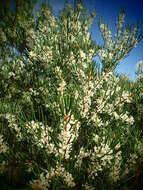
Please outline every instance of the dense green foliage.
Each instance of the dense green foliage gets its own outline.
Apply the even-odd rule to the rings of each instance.
[[[78,12],[74,11],[70,5],[66,5],[64,9],[58,17],[54,17],[50,7],[44,4],[41,7],[35,19],[32,13],[35,3],[27,0],[23,5],[22,1],[16,1],[16,11],[12,13],[9,5],[9,11],[5,13],[5,4],[1,16],[0,28],[1,32],[0,37],[1,41],[0,46],[1,50],[0,55],[0,167],[1,179],[11,186],[20,188],[27,186],[31,189],[52,190],[59,189],[83,189],[87,190],[100,189],[112,190],[117,189],[133,188],[138,186],[138,173],[142,172],[143,156],[142,124],[143,104],[143,81],[141,75],[136,82],[131,82],[127,77],[114,75],[114,71],[120,60],[124,58],[139,42],[139,27],[124,26],[124,20],[125,14],[121,10],[117,23],[117,33],[113,36],[108,25],[100,21],[99,26],[104,42],[103,46],[97,44],[92,40],[89,30],[95,16],[95,11],[88,17],[82,6],[78,5]],[[96,54],[100,57],[102,64],[102,72],[99,71],[95,60],[93,59]],[[129,183],[131,179],[135,179],[135,183]]]

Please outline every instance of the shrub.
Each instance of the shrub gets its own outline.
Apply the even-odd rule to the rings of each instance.
[[[132,100],[132,94],[128,91],[121,89],[119,83],[119,78],[115,76],[114,71],[118,61],[125,56],[138,41],[137,30],[136,28],[131,32],[128,27],[124,30],[122,23],[124,15],[120,13],[117,39],[109,41],[112,44],[107,43],[110,33],[107,26],[100,22],[100,28],[106,44],[104,47],[97,46],[92,40],[89,31],[94,15],[87,17],[83,15],[82,7],[79,7],[79,12],[75,14],[69,5],[61,14],[60,17],[55,18],[49,8],[44,6],[39,15],[36,30],[31,30],[34,45],[32,49],[27,51],[27,56],[22,55],[17,53],[17,56],[7,62],[2,62],[0,71],[1,87],[2,91],[1,95],[0,134],[0,145],[1,171],[4,175],[8,174],[9,178],[17,184],[18,177],[27,176],[26,180],[33,188],[46,189],[79,189],[111,189],[120,188],[121,182],[128,179],[135,172],[139,162],[143,155],[141,154],[142,142],[139,137],[140,133],[134,128],[134,119],[125,108]],[[97,53],[101,57],[103,65],[103,69],[101,73],[97,70],[96,62],[92,59]],[[122,46],[121,52],[117,50]],[[112,52],[112,60],[109,55]]]

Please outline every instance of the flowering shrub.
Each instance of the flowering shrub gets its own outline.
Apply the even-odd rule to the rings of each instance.
[[[115,35],[113,36],[111,32],[110,28],[107,24],[102,22],[102,19],[99,23],[99,27],[104,41],[103,47],[101,49],[100,47],[99,53],[103,68],[101,69],[104,70],[104,71],[109,69],[114,68],[118,65],[119,61],[120,61],[126,56],[127,56],[133,47],[136,47],[137,44],[140,40],[140,36],[138,36],[139,31],[140,27],[138,26],[133,28],[130,24],[126,25],[124,24],[125,14],[123,10],[122,10],[119,15],[117,23],[117,29]]]
[[[124,34],[118,34],[121,41],[120,45],[116,40],[112,43],[118,45],[117,49],[112,47],[108,53],[114,54],[121,45],[124,50],[121,55],[113,55],[114,60],[111,62],[110,55],[105,56],[101,53],[106,47],[101,48],[92,41],[89,31],[93,14],[87,18],[83,15],[82,8],[76,15],[70,6],[63,12],[59,18],[55,18],[52,13],[47,7],[43,7],[38,17],[38,24],[36,30],[31,30],[34,45],[31,51],[27,51],[27,57],[18,55],[7,63],[1,63],[1,67],[0,74],[2,91],[0,95],[2,101],[0,107],[1,111],[0,118],[1,123],[0,128],[0,167],[3,174],[8,174],[13,180],[15,172],[11,173],[11,167],[17,167],[22,166],[27,177],[27,183],[31,185],[34,189],[67,189],[106,189],[111,185],[110,190],[120,186],[121,181],[127,179],[135,171],[139,161],[142,157],[140,149],[142,146],[142,142],[139,137],[139,132],[134,129],[134,119],[125,108],[125,104],[130,104],[132,100],[132,94],[128,91],[121,89],[119,83],[119,78],[115,76],[113,69],[121,57],[122,59],[137,42],[137,37],[136,28],[130,35],[131,42],[125,43]],[[92,59],[98,52],[104,64],[108,65],[108,68],[99,73],[96,68],[96,62]],[[107,35],[103,29],[103,24],[100,24],[100,28],[105,40]],[[119,19],[119,24],[122,24],[122,17],[120,14]],[[106,45],[109,46],[110,42],[106,40]],[[110,34],[109,29],[106,33]]]
[[[131,104],[130,109],[134,115],[136,122],[136,127],[142,130],[143,133],[142,121],[143,123],[143,116],[142,118],[143,112],[142,106],[143,104],[143,79],[142,70],[143,68],[141,64],[140,67],[138,70],[138,77],[136,81],[135,80],[134,84],[132,88],[132,91],[134,95],[134,100],[133,98],[132,105]]]

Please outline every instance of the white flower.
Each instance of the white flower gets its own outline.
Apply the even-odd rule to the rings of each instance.
[[[113,114],[116,120],[120,119],[120,116],[116,113],[118,112],[113,112]]]
[[[113,58],[113,54],[111,52],[108,54],[108,58],[111,60]]]
[[[29,53],[30,57],[35,58],[37,57],[37,55],[34,51],[30,51]]]
[[[86,190],[94,190],[96,188],[91,186],[92,185],[89,185],[86,183],[87,184],[83,185],[85,189]]]
[[[99,55],[101,59],[102,60],[106,59],[108,55],[105,49],[100,49],[99,51]]]
[[[57,90],[59,91],[61,96],[63,96],[63,93],[65,89],[66,83],[63,78],[60,82],[59,87]]]
[[[36,184],[39,190],[48,190],[49,188],[50,183],[54,180],[55,180],[55,177],[59,176],[63,177],[64,181],[67,185],[69,187],[74,187],[75,185],[74,180],[72,176],[72,174],[71,174],[65,170],[65,168],[61,165],[57,165],[55,169],[53,168],[50,169],[50,171],[45,171],[45,173],[41,173],[40,178],[36,180],[31,181],[30,183],[33,188],[35,187],[35,183]]]
[[[100,30],[103,31],[104,31],[105,26],[104,23],[100,23]]]
[[[2,135],[0,135],[0,154],[3,153],[5,153],[7,150],[8,149],[5,143],[4,143]]]
[[[86,58],[86,55],[81,49],[79,50],[80,54],[80,58],[83,60],[87,59]]]
[[[77,90],[75,92],[75,98],[76,100],[79,96],[79,94]]]
[[[59,135],[60,144],[58,145],[60,146],[59,151],[61,157],[67,159],[69,159],[73,141],[78,137],[78,131],[80,127],[80,123],[76,120],[74,119],[74,115],[69,116],[68,114],[67,114],[64,119],[64,122],[62,119],[61,124],[61,133]]]
[[[60,78],[62,73],[62,72],[59,66],[56,66],[55,71],[59,76]]]

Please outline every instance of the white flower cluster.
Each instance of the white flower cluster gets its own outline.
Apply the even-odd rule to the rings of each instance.
[[[102,120],[98,115],[96,112],[92,112],[91,114],[91,118],[90,119],[95,125],[97,127],[105,126]]]
[[[94,91],[95,89],[95,93],[99,90],[103,88],[103,85],[105,81],[109,83],[113,82],[112,81],[113,76],[113,72],[109,71],[111,72],[103,72],[102,75],[97,76],[97,78],[95,82],[94,81],[95,85],[94,84],[95,88]]]
[[[36,134],[37,130],[38,130],[42,128],[44,129],[43,123],[41,122],[36,122],[33,120],[34,121],[29,121],[31,122],[26,123],[25,127],[27,128],[27,132],[32,133],[33,133],[33,130]]]
[[[63,80],[63,76],[61,68],[58,66],[56,66],[55,69],[55,73],[57,74],[59,81],[59,86],[57,90],[59,92],[60,96],[63,96],[66,85],[66,83],[64,79]]]
[[[21,79],[19,78],[20,74],[21,74],[25,71],[24,67],[25,69],[25,65],[22,60],[18,59],[15,60],[14,59],[11,65],[12,69],[9,71],[8,76],[9,74],[8,78],[14,77],[12,78],[16,79]]]
[[[29,88],[30,94],[34,96],[38,96],[39,94],[40,93],[36,90],[31,88]]]
[[[125,102],[130,103],[132,99],[131,94],[129,92],[125,91],[124,90],[122,94],[122,98],[121,102],[123,100]]]
[[[84,185],[83,184],[84,189],[87,190],[94,190],[96,188],[92,186],[87,183]]]
[[[0,154],[5,153],[6,153],[6,152],[8,148],[6,144],[4,143],[2,135],[0,135]]]
[[[102,61],[108,58],[108,54],[107,50],[106,50],[102,48],[103,49],[98,50],[100,51],[98,52],[100,57]]]
[[[131,115],[130,117],[128,112],[124,113],[126,114],[122,114],[121,113],[120,118],[122,121],[127,123],[131,125],[134,123],[134,119]]]
[[[60,149],[59,147],[59,153],[62,158],[69,159],[70,157],[70,153],[72,149],[72,145],[73,141],[77,139],[78,135],[78,131],[80,127],[80,122],[74,118],[74,115],[66,114],[64,118],[65,119],[61,121],[60,129],[61,127],[61,133],[59,135],[60,144],[59,145]]]
[[[125,103],[129,103],[132,101],[132,97],[130,93],[126,91],[122,91],[122,90],[118,83],[119,83],[119,81],[114,75],[112,72],[110,72],[106,74],[103,73],[96,82],[97,85],[95,89],[96,93],[95,92],[95,96],[97,92],[100,92],[100,94],[97,98],[96,96],[96,107],[92,113],[91,112],[91,116],[90,120],[94,122],[96,125],[97,126],[105,126],[98,114],[102,113],[106,113],[112,117],[112,119],[120,120],[124,123],[129,123],[127,124],[132,125],[134,121],[133,117],[128,115],[130,114],[127,112],[123,112],[122,110],[124,106]],[[106,84],[106,88],[105,86]],[[104,85],[104,89],[103,87]]]
[[[79,50],[80,54],[81,61],[84,61],[86,59],[86,55],[81,49]]]
[[[31,134],[32,135],[31,138],[33,137],[33,139],[36,144],[37,145],[41,148],[45,148],[47,152],[48,153],[52,153],[56,154],[57,152],[57,150],[54,143],[52,143],[52,138],[51,140],[50,132],[52,132],[52,129],[48,126],[43,125],[43,123],[42,122],[38,122],[33,121],[26,123],[25,128],[26,126],[27,133]]]
[[[118,34],[117,32],[118,38],[120,36],[122,31],[121,31],[124,21],[125,17],[125,13],[124,12],[120,12],[118,19],[117,26]]]
[[[86,81],[83,87],[84,96],[79,103],[79,109],[81,113],[82,117],[86,117],[88,116],[88,112],[91,106],[91,98],[93,97],[94,93],[94,84],[90,78],[90,76],[88,76],[87,83]]]
[[[0,163],[0,174],[2,174],[4,172],[7,167],[7,165],[6,161],[2,161],[2,163]]]
[[[104,43],[103,47],[100,48],[98,53],[104,68],[108,68],[108,69],[112,66],[116,66],[118,62],[130,52],[132,48],[136,46],[138,42],[138,38],[137,36],[138,30],[135,26],[132,31],[127,27],[123,27],[125,26],[123,24],[125,15],[122,11],[119,15],[119,18],[117,24],[117,32],[113,38],[112,35],[112,34],[110,29],[108,25],[104,23],[100,22],[99,25],[100,30],[104,41]]]
[[[114,160],[112,166],[111,167],[110,176],[113,180],[115,182],[120,179],[121,166],[122,162],[122,158],[121,151],[118,151],[114,156]]]
[[[57,89],[59,92],[62,97],[65,89],[66,83],[64,80],[65,79],[61,79],[59,86],[59,88]]]
[[[71,174],[65,170],[65,168],[61,165],[57,165],[55,169],[53,168],[50,169],[50,171],[47,171],[43,173],[40,175],[40,179],[36,180],[33,180],[31,183],[31,184],[33,187],[34,189],[35,185],[37,186],[39,190],[48,190],[51,182],[57,178],[55,177],[61,176],[68,187],[74,187],[75,185],[74,180],[72,176],[72,174]],[[46,173],[45,175],[43,174]]]
[[[113,44],[112,40],[112,36],[111,32],[109,28],[106,24],[102,23],[100,23],[99,28],[100,26],[100,30],[105,41],[106,45],[108,49],[111,49]]]
[[[60,79],[62,76],[62,71],[60,67],[58,66],[56,66],[55,71],[55,72],[59,77]]]
[[[3,116],[6,120],[7,118],[8,123],[8,127],[11,129],[14,129],[17,139],[18,140],[20,141],[22,138],[21,127],[16,124],[16,121],[15,116],[9,113],[5,113],[7,114],[0,114],[0,116]]]
[[[89,175],[91,176],[98,175],[98,171],[102,171],[105,167],[107,167],[112,164],[113,156],[113,151],[109,146],[108,144],[104,144],[103,142],[99,145],[94,147],[94,151],[91,156],[91,168],[89,170]],[[103,140],[105,141],[104,138]]]
[[[109,167],[112,163],[113,157],[113,150],[110,148],[105,139],[105,137],[102,137],[102,143],[100,137],[97,135],[95,135],[94,138],[93,138],[96,144],[93,149],[94,150],[87,150],[83,147],[81,147],[80,151],[77,157],[77,160],[75,166],[80,168],[84,158],[89,158],[90,166],[88,169],[89,176],[93,177],[94,176],[96,175],[97,176],[99,171],[101,171],[108,165]]]
[[[127,162],[126,161],[124,168],[125,166],[123,173],[122,172],[122,177],[123,177],[129,173],[132,168],[131,166],[137,163],[136,162],[136,161],[138,158],[137,154],[133,153],[131,154],[130,154],[128,159]]]

